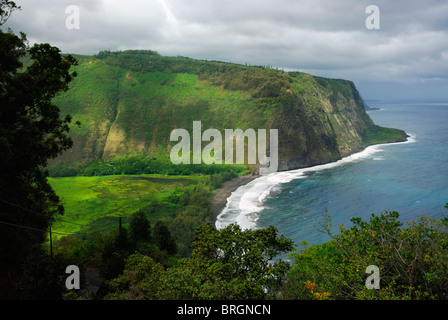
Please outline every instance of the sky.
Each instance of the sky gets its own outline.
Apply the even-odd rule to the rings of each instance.
[[[180,56],[245,64],[270,66],[288,71],[300,71],[324,77],[352,80],[366,101],[416,100],[427,101],[448,101],[448,0],[166,0],[14,0],[23,10],[14,12],[1,29],[11,28],[15,32],[25,32],[30,43],[48,43],[59,48],[62,52],[92,55],[104,50],[150,49],[166,56]],[[371,4],[376,6],[376,11],[368,10]]]

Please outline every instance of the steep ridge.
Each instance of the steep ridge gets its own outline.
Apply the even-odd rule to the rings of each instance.
[[[193,120],[201,121],[202,129],[215,128],[222,132],[226,129],[279,129],[279,170],[287,170],[334,161],[357,151],[372,143],[405,141],[407,136],[403,130],[377,127],[365,111],[365,105],[353,82],[345,80],[327,79],[298,72],[287,72],[266,67],[241,65],[214,61],[204,61],[181,57],[163,57],[153,51],[102,52],[94,56],[77,56],[80,62],[76,69],[78,75],[72,83],[69,91],[58,96],[54,101],[61,109],[62,115],[69,114],[82,123],[81,128],[73,127],[71,133],[74,143],[74,147],[57,159],[70,164],[98,159],[106,160],[116,155],[141,153],[166,157],[175,143],[170,141],[170,133],[173,129],[182,128],[192,133]]]

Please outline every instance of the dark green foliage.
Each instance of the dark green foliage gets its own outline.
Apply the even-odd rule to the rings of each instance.
[[[238,175],[236,171],[230,170],[232,171],[221,172],[223,173],[217,173],[210,176],[210,180],[209,185],[210,183],[211,187],[215,189],[220,187],[224,181],[230,180],[237,177]]]
[[[114,232],[97,232],[85,238],[79,235],[74,235],[63,237],[57,241],[54,241],[53,246],[53,251],[57,254],[65,256],[66,258],[76,262],[75,264],[80,264],[93,269],[99,269],[101,266],[103,253],[106,247],[107,246],[114,241],[116,234],[115,230]]]
[[[178,252],[181,256],[186,257],[190,256],[192,249],[191,245],[193,238],[195,228],[206,222],[211,222],[211,199],[213,190],[207,185],[199,184],[191,191],[187,191],[179,198],[179,212],[175,218],[166,220],[171,232],[176,240]]]
[[[130,232],[124,227],[120,228],[118,232],[112,241],[107,242],[102,251],[101,264],[101,273],[107,279],[111,279],[119,275],[124,269],[125,265],[125,261],[128,257],[136,252],[140,252],[152,256],[153,259],[163,264],[167,264],[166,257],[176,254],[176,244],[174,239],[169,230],[164,223],[158,220],[152,228],[143,210],[139,210],[131,216],[130,225]]]
[[[146,217],[145,212],[141,210],[139,210],[131,216],[130,227],[130,236],[131,240],[135,242],[142,241],[148,241],[150,240],[151,230],[150,223]]]
[[[256,230],[241,230],[236,224],[217,231],[212,225],[201,223],[194,231],[191,255],[187,258],[175,259],[170,262],[149,244],[124,253],[129,244],[124,233],[110,243],[118,249],[110,264],[115,268],[115,277],[109,278],[102,290],[104,299],[232,299],[236,300],[285,299],[362,299],[366,300],[377,299],[385,300],[396,299],[445,299],[448,286],[447,262],[448,258],[448,217],[443,217],[440,221],[423,217],[415,222],[410,222],[408,227],[404,227],[397,212],[386,212],[378,216],[374,215],[367,221],[353,217],[351,228],[345,228],[341,225],[338,234],[331,234],[331,218],[327,215],[322,228],[334,239],[323,244],[310,246],[304,242],[305,249],[292,255],[295,261],[292,265],[288,262],[276,259],[278,254],[294,250],[292,241],[280,235],[274,227]],[[377,265],[380,269],[381,288],[376,290],[368,290],[365,286],[367,275],[365,271],[368,265]],[[152,228],[154,239],[168,235],[161,221]],[[187,195],[184,201],[189,204],[192,195]],[[162,250],[163,244],[157,246]]]
[[[23,264],[23,272],[24,276],[22,281],[17,284],[21,288],[20,292],[23,299],[42,300],[61,300],[63,293],[67,292],[65,281],[68,275],[65,272],[67,266],[74,264],[73,261],[62,255],[56,255],[52,257],[44,250],[41,248],[31,254]],[[76,265],[81,268],[80,273],[83,273],[83,267],[77,261]],[[82,277],[81,280],[80,286],[84,286],[83,279]]]
[[[87,176],[95,176],[114,175],[127,174],[131,175],[138,174],[190,175],[195,174],[200,174],[211,175],[217,173],[222,173],[228,175],[233,175],[237,173],[247,172],[249,170],[247,166],[241,165],[221,165],[213,164],[209,165],[203,164],[182,164],[176,165],[171,162],[169,157],[155,156],[151,156],[140,153],[122,156],[117,156],[107,161],[100,159],[95,160],[81,164],[71,165],[67,165],[64,161],[60,160],[48,169],[50,177]]]
[[[100,272],[104,278],[109,279],[113,278],[117,276],[123,271],[125,263],[125,259],[134,251],[135,247],[128,237],[128,232],[126,228],[121,228],[113,241],[107,244],[104,248],[102,255],[102,263]]]
[[[58,93],[66,91],[74,74],[69,72],[71,67],[76,64],[76,60],[70,55],[63,57],[59,49],[48,44],[35,44],[29,49],[26,45],[26,37],[22,32],[19,37],[10,30],[6,32],[0,30],[0,163],[1,169],[0,175],[0,239],[0,278],[7,270],[19,268],[30,255],[39,248],[46,239],[46,234],[54,215],[64,213],[60,200],[46,180],[47,174],[40,169],[46,166],[48,159],[55,158],[73,145],[68,135],[71,118],[68,114],[61,117],[59,108],[51,102]],[[14,2],[2,0],[0,4],[0,25],[9,17],[9,13],[17,8]],[[26,56],[30,61],[24,68],[20,60]]]
[[[373,215],[368,222],[358,218],[352,219],[353,226],[348,229],[341,226],[339,234],[334,235],[329,232],[330,223],[326,223],[325,228],[333,240],[323,244],[312,246],[301,253],[295,255],[295,263],[288,277],[287,288],[283,293],[285,298],[304,299],[377,299],[382,300],[399,299],[410,300],[433,299],[447,299],[448,285],[448,232],[448,226],[446,217],[440,220],[423,217],[416,221],[410,222],[404,227],[397,212],[385,212],[379,216]],[[367,277],[366,268],[370,265],[375,265],[379,267],[380,273],[380,289],[370,290],[366,288],[365,283]]]
[[[232,299],[236,300],[255,299],[262,299],[275,296],[283,281],[285,273],[288,269],[288,264],[281,261],[271,263],[272,259],[279,253],[293,250],[292,242],[282,236],[277,236],[277,230],[273,227],[261,230],[242,230],[234,225],[219,231],[208,224],[204,224],[196,229],[191,258],[181,260],[174,266],[164,269],[150,258],[137,254],[129,257],[122,275],[109,282],[110,292],[105,298],[112,299],[122,299],[126,298],[143,299]]]
[[[197,60],[185,57],[167,57],[161,56],[153,51],[147,51],[130,50],[119,52],[101,52],[94,57],[104,60],[107,64],[142,73],[149,72],[185,73],[198,75],[201,80],[206,80],[216,86],[222,86],[226,89],[231,90],[246,90],[257,97],[276,97],[280,95],[282,90],[288,88],[290,81],[285,71],[271,69],[264,67],[249,67],[236,64],[219,62],[220,61],[207,61]]]
[[[278,254],[294,250],[293,242],[283,236],[279,236],[276,228],[272,226],[266,229],[250,230],[242,230],[238,225],[231,225],[219,231],[210,225],[204,224],[196,229],[193,245],[193,252],[189,264],[194,268],[192,276],[196,278],[194,282],[190,282],[193,288],[188,288],[200,299],[262,299],[268,296],[275,296],[283,281],[285,273],[289,267],[288,263],[284,261],[272,261]]]
[[[159,56],[159,55],[156,51],[146,50],[126,50],[125,53],[130,55],[134,54],[139,55],[152,56],[150,55]],[[121,51],[116,51],[112,52],[109,50],[100,51],[100,52],[94,56],[99,59],[104,59],[111,55],[116,55],[124,53]]]
[[[173,255],[173,254],[177,253],[177,249],[176,245],[175,240],[168,228],[162,221],[159,220],[155,223],[153,233],[154,240],[159,249],[167,252],[168,254]]]
[[[110,300],[135,300],[152,299],[157,298],[157,292],[159,290],[159,279],[163,272],[163,266],[156,262],[149,256],[136,253],[127,258],[125,262],[125,268],[122,274],[114,279],[106,282],[108,289],[105,299]]]

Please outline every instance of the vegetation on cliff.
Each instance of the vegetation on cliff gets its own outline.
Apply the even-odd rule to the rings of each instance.
[[[58,158],[68,166],[81,165],[97,160],[107,161],[116,156],[139,153],[166,159],[174,143],[169,141],[171,130],[182,127],[192,133],[193,120],[202,121],[202,128],[228,129],[279,129],[279,171],[323,163],[337,160],[361,149],[369,144],[405,140],[407,135],[402,131],[394,129],[379,129],[366,114],[364,102],[352,81],[321,78],[298,72],[290,72],[259,66],[248,66],[222,62],[197,60],[184,57],[164,57],[153,51],[133,50],[121,52],[102,52],[94,56],[77,56],[80,63],[74,68],[78,75],[71,85],[69,93],[59,95],[55,100],[63,112],[70,114],[84,125],[72,129],[73,148]]]

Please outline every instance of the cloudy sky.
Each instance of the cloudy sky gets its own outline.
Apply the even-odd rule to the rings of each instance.
[[[321,76],[353,80],[364,98],[368,100],[413,99],[448,100],[448,0],[170,0],[16,0],[23,10],[15,12],[3,27],[26,33],[30,43],[49,43],[60,48],[64,53],[94,54],[102,50],[150,49],[169,56],[187,56],[192,58],[227,61],[255,65],[267,65],[288,70],[297,70]],[[366,24],[372,13],[365,10],[372,4],[378,6],[379,12],[379,29],[367,29]],[[76,25],[74,13],[66,8],[73,5],[79,9],[79,28],[71,28]]]

